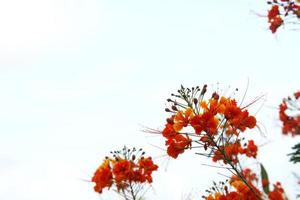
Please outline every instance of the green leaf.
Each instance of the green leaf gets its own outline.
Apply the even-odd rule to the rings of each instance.
[[[294,152],[287,155],[291,156],[290,161],[294,163],[294,164],[296,163],[300,163],[300,143],[298,144],[297,144],[293,147],[291,148],[295,151]]]
[[[260,164],[261,172],[261,179],[264,192],[267,194],[270,192],[269,185],[269,180],[268,175],[266,170],[262,164]]]

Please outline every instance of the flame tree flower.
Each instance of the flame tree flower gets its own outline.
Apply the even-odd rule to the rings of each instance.
[[[249,190],[259,199],[259,194],[251,184],[248,184],[246,179],[241,172],[242,170],[239,161],[240,156],[252,158],[256,158],[258,149],[253,140],[246,141],[243,136],[247,129],[253,129],[256,125],[256,118],[248,113],[246,107],[238,106],[237,101],[229,97],[221,96],[216,92],[209,96],[207,94],[207,84],[200,88],[199,86],[185,89],[182,85],[177,94],[172,94],[173,99],[166,99],[171,106],[165,109],[170,115],[166,121],[165,128],[159,133],[166,139],[165,144],[167,148],[167,154],[171,157],[175,159],[187,150],[195,148],[204,150],[201,152],[196,152],[196,154],[203,155],[211,158],[213,162],[219,162],[224,164],[230,171],[235,173]]]
[[[135,148],[131,149],[124,147],[121,151],[117,151],[111,152],[112,156],[110,157],[106,157],[102,163],[95,172],[92,178],[92,182],[96,184],[94,187],[95,192],[102,193],[105,188],[109,189],[113,188],[113,190],[120,194],[126,200],[140,200],[145,191],[143,193],[143,187],[148,183],[152,183],[152,172],[157,170],[158,166],[153,162],[151,157],[144,157],[145,152],[142,151],[142,149],[136,150]]]
[[[271,1],[267,1],[267,2],[271,7],[268,12],[268,18],[269,28],[273,34],[274,33],[275,33],[279,27],[280,27],[284,24],[292,24],[299,23],[300,15],[300,1],[298,0],[269,0]]]
[[[225,182],[221,182],[218,184],[214,182],[214,186],[207,190],[208,195],[202,197],[205,199],[208,200],[257,200],[257,197],[247,186],[244,181],[242,181],[238,176],[234,175],[230,179]],[[287,200],[284,190],[279,182],[273,185],[273,190],[269,192],[269,186],[268,179],[262,178],[262,182],[263,192],[259,190],[259,179],[255,173],[248,168],[247,168],[242,171],[243,175],[247,181],[256,192],[260,196],[258,197],[262,199],[275,200]],[[265,170],[261,164],[262,170],[263,171]]]
[[[285,135],[291,135],[292,137],[299,136],[300,134],[300,91],[296,91],[293,95],[283,99],[281,104],[279,106],[279,118],[282,123],[282,133]],[[293,152],[287,155],[290,156],[290,162],[295,163],[293,164],[300,163],[300,143],[299,143],[292,147]],[[295,174],[296,178],[297,177],[299,176]],[[297,196],[299,199],[300,195]],[[274,193],[275,197],[276,193]]]
[[[289,97],[283,99],[281,104],[279,106],[279,118],[282,123],[282,133],[286,135],[290,134],[290,135],[294,136],[296,135],[300,135],[300,91],[296,92],[295,92],[293,96]]]

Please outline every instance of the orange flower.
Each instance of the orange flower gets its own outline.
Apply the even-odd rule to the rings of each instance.
[[[223,109],[223,108],[222,104],[219,104],[218,101],[219,98],[211,98],[209,101],[209,105],[204,101],[200,102],[200,107],[204,109],[204,112],[210,112],[214,114],[215,116],[218,113],[222,113]],[[215,95],[217,95],[216,92]]]
[[[168,155],[176,159],[177,158],[179,154],[183,153],[185,149],[190,147],[191,145],[191,140],[187,135],[186,137],[180,134],[179,134],[172,138],[166,141],[166,145],[168,145],[167,151]]]
[[[227,164],[227,160],[225,158],[223,154],[220,150],[216,150],[215,152],[214,150],[214,154],[212,158],[213,161],[216,162],[220,160],[223,160],[224,164]]]
[[[235,100],[228,100],[226,104],[225,102],[225,109],[224,113],[225,117],[228,121],[231,127],[232,125],[233,130],[238,129],[245,132],[246,128],[254,128],[256,125],[256,121],[255,117],[251,116],[249,116],[249,114],[247,110],[242,111],[241,108],[238,107]]]
[[[176,132],[179,132],[182,128],[187,126],[189,123],[190,118],[193,116],[193,109],[189,107],[190,108],[187,108],[184,112],[183,114],[183,111],[178,111],[174,117],[174,123],[173,127]]]
[[[130,185],[141,189],[143,188],[135,184],[144,184],[145,182],[152,183],[152,172],[158,170],[158,165],[154,164],[151,157],[145,158],[141,148],[138,152],[134,147],[132,150],[125,147],[120,151],[114,151],[113,158],[106,158],[104,161],[96,171],[91,181],[96,183],[94,190],[97,192],[102,193],[102,191],[106,186],[109,190],[110,187],[115,186],[117,193],[122,189],[122,194],[129,192],[131,196],[133,191],[129,191],[127,190]],[[134,191],[135,192],[141,192],[139,191]]]
[[[188,148],[195,142],[197,147],[203,147],[205,151],[210,149],[213,156],[213,161],[223,160],[225,163],[229,161],[233,162],[233,164],[237,163],[238,154],[245,154],[248,156],[255,157],[257,153],[252,142],[246,150],[241,147],[239,134],[248,128],[250,129],[256,127],[256,120],[254,116],[250,116],[247,110],[239,107],[237,104],[236,100],[224,97],[215,92],[213,94],[208,100],[203,99],[208,86],[205,85],[202,90],[198,87],[186,88],[182,86],[178,91],[178,94],[172,94],[172,96],[178,99],[167,99],[167,101],[173,103],[172,109],[166,109],[167,112],[175,113],[166,121],[168,122],[162,132],[162,134],[167,140],[165,144],[167,147],[167,152],[171,157],[176,158]],[[185,129],[184,132],[179,132],[185,127],[190,126],[193,128],[192,132],[190,128]],[[178,111],[178,107],[187,108],[183,110]],[[193,140],[188,138],[193,136]]]
[[[114,177],[115,175],[115,179],[118,189],[119,189],[123,186],[122,182],[128,179],[131,179],[132,175],[132,170],[134,166],[130,161],[126,160],[118,160],[114,165],[113,170],[112,170]]]
[[[269,11],[268,14],[268,20],[270,21],[276,17],[280,14],[279,10],[279,6],[277,5],[273,5]]]
[[[196,133],[196,134],[200,134],[203,130],[204,131],[208,134],[213,135],[217,133],[217,129],[219,122],[219,120],[210,112],[204,112],[203,114],[194,116],[191,120],[190,123],[191,125],[194,129]]]
[[[139,167],[139,169],[147,181],[150,183],[152,182],[152,175],[151,177],[152,172],[157,170],[158,168],[158,166],[154,164],[151,157],[147,157],[149,158],[144,158],[140,159],[138,163]]]
[[[278,182],[272,186],[274,186],[274,188],[272,192],[271,190],[268,194],[269,200],[287,200],[287,199],[284,194],[284,190],[279,182]]]
[[[238,106],[237,108],[237,104],[235,100],[227,100],[223,103],[225,104],[225,108],[224,113],[225,117],[227,120],[231,120],[235,118],[238,118],[241,113],[241,110]]]
[[[294,96],[297,100],[300,96],[300,91],[298,91],[294,93]],[[299,5],[299,9],[300,11],[300,7]]]
[[[257,199],[256,195],[253,193],[255,192],[258,196],[262,196],[262,194],[258,188],[254,186],[254,181],[257,182],[258,180],[258,179],[255,173],[254,173],[248,168],[247,168],[243,170],[242,171],[241,173],[251,187],[254,191],[254,192],[238,177],[236,176],[238,175],[233,175],[231,178],[230,183],[237,191],[240,197],[240,199],[255,200]]]
[[[244,200],[240,198],[242,197],[236,192],[231,192],[226,194],[222,194],[219,192],[215,193],[214,195],[210,194],[207,198],[206,196],[206,200]]]
[[[272,6],[268,13],[268,22],[270,23],[270,27],[269,27],[272,33],[275,33],[279,27],[283,24],[283,21],[281,17],[280,18],[279,6],[277,5],[272,5]]]
[[[250,200],[257,200],[257,198],[256,196],[244,182],[240,180],[234,180],[236,181],[232,181],[231,184],[237,191],[237,192],[239,195],[241,200],[245,199]],[[255,190],[256,194],[260,196],[262,195],[260,191],[250,182],[247,183]]]
[[[177,133],[176,132],[174,129],[173,125],[168,123],[169,124],[166,124],[165,128],[162,132],[162,135],[166,138],[168,139],[171,138],[175,137]]]
[[[273,34],[274,33],[275,33],[279,27],[283,24],[283,21],[281,17],[279,16],[278,16],[274,18],[270,21],[270,25],[269,28]]]
[[[299,97],[300,93],[300,92],[295,92],[293,98],[289,97],[288,99],[283,99],[282,103],[279,106],[279,118],[282,122],[283,124],[282,129],[282,133],[286,135],[290,133],[292,136],[299,135],[300,133],[300,117],[299,113],[297,116],[290,116],[286,114],[287,109],[288,110],[290,111],[294,111],[299,108],[297,108],[291,107],[293,108],[289,108],[288,103],[292,103],[295,104]]]
[[[213,161],[216,162],[220,160],[223,160],[224,164],[227,164],[229,161],[235,164],[236,164],[238,160],[237,157],[240,152],[241,148],[242,148],[240,143],[239,142],[239,141],[234,142],[236,143],[229,143],[224,146],[226,147],[220,147],[220,150],[217,150],[214,152]]]
[[[246,154],[246,156],[256,158],[257,153],[258,149],[253,140],[249,140],[248,143],[247,147],[248,148],[244,149],[244,154]]]
[[[92,182],[94,182],[97,184],[94,186],[94,190],[97,192],[102,193],[103,188],[108,187],[108,188],[111,187],[112,183],[113,183],[113,179],[111,170],[110,165],[110,161],[107,159],[104,160],[104,161],[99,167],[94,174],[94,175],[92,178]]]

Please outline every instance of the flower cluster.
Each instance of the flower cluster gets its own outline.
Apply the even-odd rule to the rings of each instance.
[[[282,122],[283,123],[282,128],[282,133],[286,135],[291,134],[292,136],[299,135],[300,135],[300,91],[299,91],[295,93],[292,97],[284,98],[282,102],[279,106],[279,118]]]
[[[238,105],[237,101],[230,96],[224,96],[216,92],[208,94],[207,89],[207,84],[200,88],[199,86],[190,88],[181,87],[176,94],[171,94],[172,98],[167,99],[169,106],[165,110],[170,114],[166,120],[164,129],[154,133],[159,133],[164,137],[168,155],[175,159],[189,149],[197,149],[196,154],[208,157],[214,162],[218,163],[220,168],[228,170],[231,174],[229,179],[218,184],[214,182],[214,186],[207,190],[208,194],[202,197],[207,200],[287,200],[284,190],[279,182],[274,183],[271,191],[267,171],[261,163],[260,166],[260,177],[249,168],[244,168],[242,161],[249,158],[256,159],[258,148],[254,141],[246,135],[247,130],[255,128],[257,122],[255,117],[250,114],[247,109],[253,102],[245,106]],[[151,157],[145,157],[145,152],[140,150],[124,148],[120,151],[111,152],[112,156],[105,158],[94,174],[91,181],[95,183],[94,190],[99,193],[102,193],[104,189],[111,189],[124,197],[125,200],[136,200],[141,198],[146,190],[143,187],[147,184],[152,183],[152,172],[157,170],[158,166],[153,162]],[[284,98],[279,107],[279,117],[283,124],[282,130],[283,134],[300,135],[300,91],[295,93],[292,97]],[[270,19],[278,20],[281,17],[279,11],[279,5],[272,6],[269,16],[270,23],[276,23]],[[290,153],[291,161],[295,163],[300,162],[300,144],[296,144],[293,148],[296,152]],[[273,29],[275,32],[278,27]],[[280,2],[289,2],[288,0]]]
[[[290,23],[286,21],[289,20],[299,20],[300,16],[300,8],[299,1],[297,0],[272,0],[267,2],[272,6],[268,12],[268,21],[270,25],[269,28],[273,34],[274,33],[275,33],[280,26],[285,22],[285,24]]]
[[[120,190],[124,193],[127,192],[131,193],[136,196],[141,189],[141,185],[145,183],[152,183],[152,172],[158,170],[158,165],[154,164],[151,157],[144,157],[144,153],[142,149],[136,150],[135,148],[131,149],[124,147],[121,151],[117,151],[111,152],[113,156],[111,157],[106,157],[102,163],[98,168],[94,174],[92,178],[92,182],[96,184],[94,188],[96,192],[102,193],[103,189],[106,188],[110,189],[114,185],[119,193]]]
[[[258,149],[253,140],[249,140],[248,143],[248,144],[243,145],[247,147],[243,148],[239,141],[240,140],[238,140],[234,142],[236,143],[227,143],[225,147],[221,146],[219,149],[214,152],[213,161],[215,162],[219,160],[223,160],[224,163],[227,164],[228,160],[235,164],[238,162],[238,156],[240,153],[240,155],[244,154],[248,157],[251,157],[256,158],[257,152]],[[226,153],[222,153],[222,151],[224,152]],[[224,157],[227,156],[227,158]]]
[[[232,99],[228,97],[222,96],[215,92],[207,99],[204,98],[206,93],[207,87],[205,84],[201,90],[199,86],[189,89],[182,86],[180,90],[178,90],[178,95],[172,94],[175,98],[166,100],[171,104],[170,108],[166,108],[167,112],[171,113],[171,117],[167,118],[167,123],[161,134],[166,138],[167,154],[175,159],[186,150],[195,147],[199,148],[199,146],[206,150],[210,149],[211,155],[213,161],[223,161],[225,164],[229,162],[236,164],[238,160],[237,156],[242,154],[247,156],[255,158],[257,153],[257,147],[252,139],[244,143],[239,135],[247,129],[253,129],[256,125],[256,118],[250,115],[246,109],[238,106],[236,100]]]
[[[215,182],[214,185],[211,189],[206,191],[210,194],[203,197],[207,200],[257,200],[258,198],[262,199],[277,200],[285,200],[287,199],[285,195],[284,190],[279,182],[273,185],[273,190],[271,191],[265,190],[264,193],[258,189],[258,185],[259,179],[256,174],[252,172],[249,168],[245,168],[242,172],[243,177],[247,182],[241,180],[241,178],[234,174],[229,181],[229,184],[227,181],[226,183],[222,182],[218,185]],[[262,180],[262,186],[269,185],[268,180]],[[251,186],[251,187],[247,186],[246,183]],[[255,190],[253,191],[250,190]]]

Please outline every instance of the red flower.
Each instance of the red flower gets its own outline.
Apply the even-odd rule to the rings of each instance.
[[[287,199],[284,194],[284,190],[279,182],[278,182],[272,186],[274,186],[274,188],[272,192],[271,190],[268,194],[269,199],[272,200],[285,200]]]
[[[112,171],[115,178],[116,186],[117,184],[118,189],[120,189],[125,185],[121,183],[127,180],[127,179],[131,180],[132,178],[132,170],[134,166],[133,163],[128,160],[118,160],[114,165],[113,169]]]
[[[191,120],[190,122],[191,126],[195,129],[196,134],[200,134],[203,130],[204,131],[208,134],[212,135],[216,133],[219,122],[217,118],[210,112],[204,112],[203,114],[194,116]]]
[[[279,27],[283,24],[283,21],[280,15],[279,8],[279,6],[277,5],[273,5],[271,9],[270,11],[269,9],[268,16],[268,21],[270,24],[270,26],[269,27],[273,34],[274,33],[275,33]]]
[[[138,163],[139,167],[139,171],[141,171],[141,173],[146,180],[150,183],[152,182],[152,175],[151,177],[152,172],[157,170],[158,168],[158,166],[154,164],[151,157],[147,157],[149,158],[144,158],[140,159]],[[141,182],[143,182],[142,180]]]
[[[173,126],[175,131],[178,132],[184,127],[186,127],[189,123],[190,118],[193,116],[193,109],[191,108],[187,108],[184,112],[183,114],[183,111],[178,111],[174,117],[174,124]]]
[[[279,16],[278,16],[274,18],[270,21],[270,25],[269,27],[272,33],[275,33],[279,27],[283,24],[283,21],[281,17]]]
[[[124,147],[122,151],[114,151],[113,158],[106,158],[99,168],[96,171],[91,181],[96,183],[94,190],[97,192],[102,193],[102,191],[106,186],[108,189],[114,185],[116,190],[118,193],[121,189],[123,194],[128,192],[128,187],[131,186],[142,189],[143,188],[135,184],[144,184],[145,182],[152,183],[152,172],[158,170],[158,165],[154,164],[151,157],[144,158],[144,153],[141,148],[138,152],[135,148],[131,150]],[[138,190],[133,192],[139,192]]]
[[[269,22],[280,14],[279,10],[279,6],[277,5],[273,5],[270,10],[269,9],[268,16]]]
[[[248,143],[247,147],[248,148],[244,149],[244,154],[246,154],[246,156],[256,158],[257,154],[257,151],[258,149],[253,140],[249,140]]]
[[[294,110],[298,108],[292,107],[290,109],[288,102],[289,101],[294,104],[295,104],[299,97],[300,93],[300,92],[296,92],[294,95],[294,98],[289,97],[288,99],[284,99],[282,103],[279,106],[279,118],[282,122],[283,124],[282,129],[282,133],[286,135],[289,133],[293,136],[298,135],[300,134],[300,115],[292,116],[287,115],[286,112],[287,110],[292,111],[296,111]]]
[[[113,179],[111,169],[109,163],[110,161],[106,159],[99,167],[94,174],[94,175],[92,178],[92,182],[94,182],[97,184],[94,186],[94,190],[97,192],[102,193],[102,190],[106,187],[110,188],[113,182]]]
[[[191,140],[187,135],[186,137],[180,134],[179,134],[172,138],[166,141],[166,145],[168,146],[167,151],[168,155],[174,158],[177,158],[179,154],[183,153],[185,149],[190,147],[191,145]]]
[[[165,128],[162,132],[162,134],[165,138],[169,139],[175,137],[177,133],[176,132],[174,129],[173,125],[168,123],[169,124],[166,124]]]
[[[295,98],[298,99],[300,96],[300,91],[298,91],[294,93]],[[299,5],[299,7],[300,7],[300,6]]]

